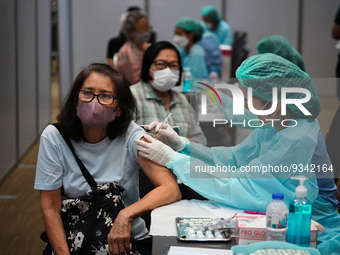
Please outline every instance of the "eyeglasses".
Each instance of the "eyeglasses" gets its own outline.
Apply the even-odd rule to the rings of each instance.
[[[152,31],[153,27],[151,26],[149,26],[146,30],[142,29],[135,29],[136,34],[137,33],[141,33],[148,32]]]
[[[78,99],[81,101],[89,103],[90,102],[95,98],[93,97],[97,97],[98,102],[103,105],[111,105],[114,101],[116,98],[118,101],[118,98],[112,95],[108,94],[95,94],[89,91],[83,90],[79,90],[78,93]]]
[[[169,68],[175,70],[179,70],[179,64],[178,62],[174,62],[168,63],[166,61],[160,60],[159,61],[155,61],[153,62],[155,65],[157,70],[162,70],[168,67],[169,65]]]

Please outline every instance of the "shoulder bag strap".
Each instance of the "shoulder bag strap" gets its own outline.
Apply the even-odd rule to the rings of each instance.
[[[71,142],[69,138],[64,134],[63,133],[60,128],[60,124],[58,123],[53,123],[53,124],[58,130],[66,142],[73,154],[81,170],[81,171],[89,185],[91,186],[89,187],[93,187],[97,186],[97,183],[79,158],[76,154]]]
[[[95,229],[95,225],[97,217],[97,212],[99,208],[101,191],[97,189],[93,190],[93,209],[92,213],[93,215],[88,225],[85,233],[84,234],[84,238],[82,243],[81,248],[78,254],[81,255],[85,255],[89,251],[91,243],[91,240]],[[52,124],[56,127],[64,139],[71,150],[81,170],[81,171],[89,185],[92,187],[96,187],[97,183],[84,165],[76,154],[71,142],[69,138],[61,131],[59,122]]]

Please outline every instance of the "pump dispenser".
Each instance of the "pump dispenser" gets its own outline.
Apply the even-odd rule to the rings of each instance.
[[[294,176],[290,179],[295,179],[300,181],[300,185],[296,188],[295,193],[296,198],[290,203],[289,208],[289,217],[287,235],[287,242],[295,244],[306,247],[310,247],[310,230],[312,211],[312,206],[310,202],[306,199],[307,195],[307,189],[304,185],[304,181],[307,180],[307,176]]]
[[[306,198],[307,196],[307,189],[304,185],[304,181],[308,178],[304,176],[294,176],[290,178],[292,179],[296,179],[300,181],[300,185],[296,188],[295,193],[296,198]]]

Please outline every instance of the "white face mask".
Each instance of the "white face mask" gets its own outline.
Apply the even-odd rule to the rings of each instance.
[[[209,22],[206,22],[204,23],[207,28],[211,30],[213,26],[213,24]]]
[[[182,48],[186,47],[189,42],[189,40],[186,36],[182,36],[176,35],[173,38],[172,43],[173,41],[173,44],[181,48]]]
[[[150,71],[152,71],[154,75],[154,80],[152,83],[150,80],[150,84],[156,89],[163,92],[170,90],[171,88],[175,86],[179,79],[179,70],[173,70],[168,67],[162,70],[158,70],[154,71],[150,69]]]

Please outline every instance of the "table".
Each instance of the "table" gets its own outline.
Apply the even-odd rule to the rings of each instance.
[[[218,242],[186,242],[180,241],[174,236],[153,236],[152,249],[152,254],[159,255],[166,255],[169,250],[171,246],[175,246],[192,247],[201,248],[222,249],[226,249],[230,250],[233,245],[235,245],[235,242],[233,238],[230,242],[222,242],[224,243]]]
[[[229,242],[189,242],[177,240],[177,232],[175,222],[175,217],[222,217],[226,218],[230,215],[236,213],[239,215],[245,215],[242,210],[231,208],[212,201],[188,200],[182,200],[171,204],[157,208],[151,212],[151,222],[150,233],[153,237],[152,254],[156,254],[165,255],[171,246],[201,247],[204,248],[229,249],[235,244],[234,238]]]

